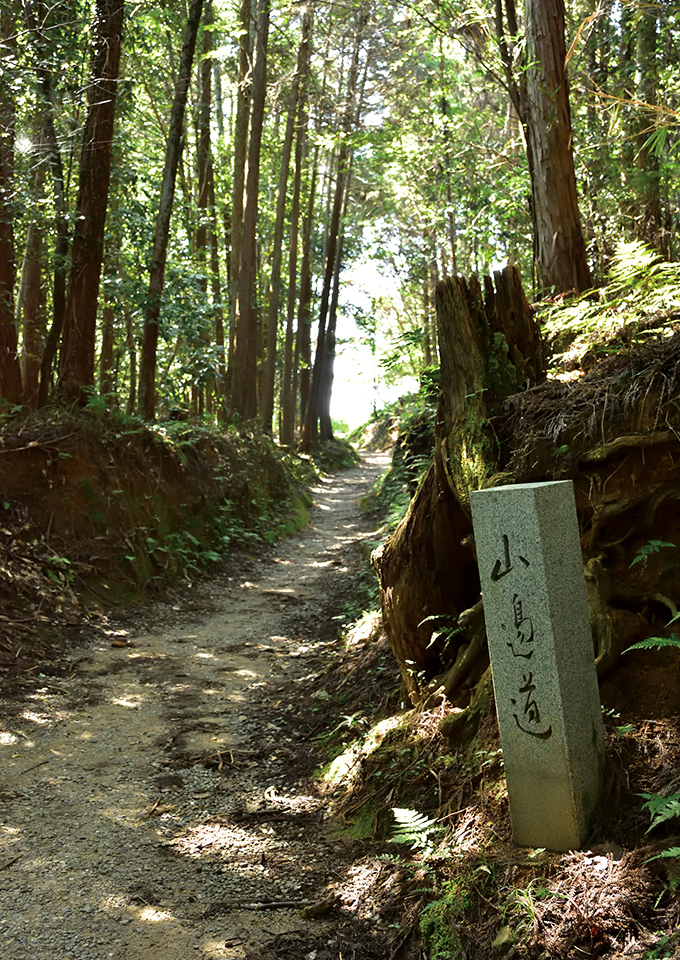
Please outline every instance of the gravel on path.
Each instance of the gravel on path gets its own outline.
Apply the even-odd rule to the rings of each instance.
[[[187,588],[179,602],[141,611],[136,625],[93,627],[72,667],[0,696],[0,959],[7,960],[180,960],[287,956],[314,957],[381,958],[379,928],[373,930],[375,945],[351,938],[346,923],[361,895],[361,883],[352,872],[344,844],[323,821],[324,800],[296,770],[296,754],[310,738],[322,647],[333,635],[361,562],[360,545],[375,535],[358,504],[388,464],[386,455],[367,455],[356,467],[322,479],[313,491],[315,502],[307,529],[252,561],[245,576],[219,576],[206,586]],[[277,693],[294,683],[309,703],[308,724],[281,722]],[[273,953],[266,951],[273,941],[283,946]]]

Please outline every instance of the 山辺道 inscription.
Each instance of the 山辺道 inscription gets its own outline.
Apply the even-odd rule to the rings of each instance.
[[[517,844],[565,851],[580,846],[586,838],[590,816],[599,797],[604,753],[604,738],[572,483],[558,482],[514,485],[472,492],[471,503],[497,709],[507,781],[514,840]]]

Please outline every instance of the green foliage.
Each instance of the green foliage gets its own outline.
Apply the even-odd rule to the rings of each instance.
[[[467,878],[463,876],[452,880],[443,881],[438,897],[429,903],[421,913],[419,920],[419,932],[424,942],[429,960],[462,960],[466,955],[465,948],[467,939],[464,932],[463,922],[470,903],[471,889]]]
[[[642,341],[651,335],[658,336],[660,330],[674,322],[674,317],[680,308],[680,264],[664,262],[656,251],[638,240],[618,243],[608,272],[607,283],[597,291],[589,291],[581,297],[548,305],[543,314],[543,329],[546,337],[563,349],[567,347],[573,355],[582,355],[590,347],[602,353],[621,349],[622,339],[627,343]]]
[[[656,935],[658,939],[655,945],[640,955],[640,960],[670,960],[677,956],[677,946],[679,941],[679,937],[677,933],[669,935],[659,933]]]
[[[464,628],[459,627],[457,623],[457,617],[449,614],[427,616],[417,625],[420,627],[428,623],[437,624],[441,624],[440,629],[434,629],[432,633],[427,647],[430,648],[439,640],[443,640],[443,646],[441,652],[443,656],[450,642],[457,636],[464,632]]]
[[[677,547],[674,543],[657,540],[651,540],[639,548],[634,558],[629,565],[631,567],[638,563],[645,563],[650,556],[664,548],[673,548]]]
[[[414,810],[403,808],[391,808],[397,824],[389,841],[394,843],[408,845],[412,850],[422,853],[425,858],[434,851],[433,837],[442,831],[442,827],[437,822]]]
[[[635,725],[631,723],[616,723],[621,720],[621,715],[612,708],[610,709],[606,709],[602,706],[603,721],[611,721],[615,730],[617,739],[626,734],[635,732]]]
[[[647,859],[645,862],[650,862],[661,859],[680,859],[680,847],[672,847]]]
[[[651,822],[647,832],[649,832],[657,826],[673,818],[680,816],[680,793],[676,793],[665,797],[660,795],[642,792],[637,795],[645,799],[643,807],[649,814]]]
[[[532,930],[536,920],[536,903],[554,895],[543,878],[535,876],[525,888],[517,887],[511,891],[506,901],[503,912],[503,919],[514,931],[518,937]]]
[[[670,637],[653,637],[636,643],[625,649],[623,653],[635,650],[660,649],[669,647],[680,648],[680,639],[677,634],[673,633]]]

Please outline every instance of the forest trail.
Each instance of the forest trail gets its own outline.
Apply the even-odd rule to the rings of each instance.
[[[388,466],[388,456],[366,454],[359,465],[318,482],[308,527],[237,571],[188,590],[173,606],[161,605],[137,612],[135,624],[95,626],[70,665],[4,692],[0,705],[0,937],[2,960],[177,960],[274,957],[381,958],[379,924],[360,932],[361,872],[353,869],[348,843],[322,823],[324,800],[309,788],[297,756],[318,730],[315,711],[327,662],[326,651],[362,563],[361,544],[375,536],[358,503]],[[337,894],[337,909],[311,920],[300,916],[305,904],[325,900]],[[297,711],[279,695],[294,688],[308,709]]]

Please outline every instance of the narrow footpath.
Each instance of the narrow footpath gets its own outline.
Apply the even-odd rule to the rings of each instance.
[[[319,481],[307,529],[204,585],[186,589],[178,601],[141,610],[133,620],[94,627],[69,664],[0,695],[0,957],[4,960],[213,960],[220,958],[338,960],[385,958],[386,934],[363,903],[362,871],[354,865],[344,842],[323,819],[324,800],[295,762],[315,733],[314,707],[323,696],[324,650],[333,639],[362,562],[361,545],[375,536],[358,503],[389,464],[386,455],[369,455],[356,467]],[[309,710],[295,710],[280,695],[293,684]]]

